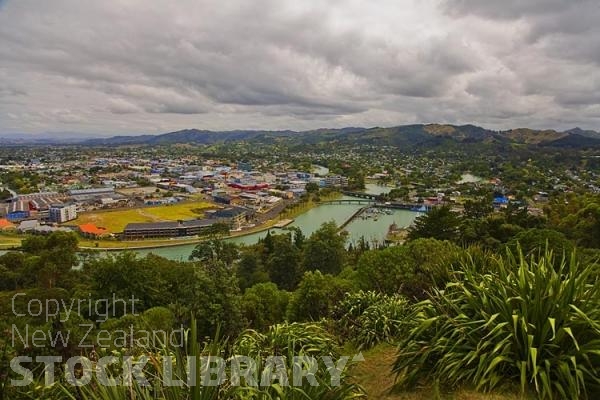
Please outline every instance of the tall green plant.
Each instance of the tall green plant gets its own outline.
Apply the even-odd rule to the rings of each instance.
[[[76,400],[152,400],[158,399],[171,400],[303,400],[312,399],[345,400],[363,397],[362,391],[356,384],[350,383],[346,370],[342,371],[339,385],[332,384],[326,365],[319,365],[315,378],[317,385],[311,385],[307,378],[299,385],[294,387],[292,379],[295,369],[303,369],[310,370],[310,360],[301,361],[294,356],[330,356],[334,360],[339,356],[335,342],[318,324],[284,324],[271,327],[265,335],[254,331],[247,331],[238,338],[232,347],[227,345],[227,340],[221,338],[217,332],[215,339],[205,344],[200,344],[193,320],[192,327],[188,332],[185,348],[173,348],[166,346],[155,354],[150,353],[149,369],[143,369],[150,386],[141,385],[133,378],[131,386],[118,385],[114,386],[104,386],[95,373],[91,384],[79,388],[76,394],[70,386],[62,385],[62,395],[56,398]],[[234,384],[231,380],[227,380],[220,385],[212,386],[201,386],[204,370],[198,362],[194,377],[196,384],[192,385],[188,384],[191,371],[186,366],[186,357],[216,356],[227,358],[231,362],[234,355],[251,357],[257,367],[256,381],[260,384],[254,387],[242,379]],[[287,386],[277,379],[263,386],[261,378],[268,367],[268,356],[283,356],[285,361],[285,371],[290,380]],[[162,361],[165,356],[175,357],[172,369],[167,371]],[[184,382],[181,386],[165,386],[166,377]],[[123,371],[118,367],[113,371],[115,379],[119,377]],[[231,378],[229,363],[224,377]]]
[[[192,319],[191,327],[186,334],[186,342],[183,348],[172,348],[166,344],[156,353],[149,353],[148,369],[144,369],[144,373],[149,383],[147,386],[141,384],[134,378],[129,386],[118,383],[113,386],[108,386],[99,381],[97,374],[93,374],[93,379],[91,383],[80,388],[77,395],[73,394],[72,388],[62,385],[64,399],[79,400],[153,400],[157,399],[172,400],[213,400],[234,398],[235,389],[228,385],[212,386],[204,386],[200,384],[203,371],[198,364],[193,378],[188,376],[190,372],[186,367],[186,357],[190,356],[198,360],[203,356],[223,356],[227,347],[227,340],[220,337],[219,329],[215,335],[215,339],[202,345],[199,342],[195,319]],[[171,371],[165,371],[163,360],[165,356],[172,357],[175,361]],[[169,386],[165,385],[168,375],[171,380],[181,380],[184,384],[180,386]],[[112,378],[119,379],[123,371],[119,368],[115,368]],[[123,354],[115,353],[122,358]],[[188,382],[196,383],[188,386]]]
[[[455,271],[455,279],[442,290],[436,290],[431,299],[416,305],[414,311],[415,326],[407,337],[400,342],[398,355],[394,367],[400,386],[413,386],[423,379],[433,379],[447,385],[472,384],[480,389],[488,390],[507,382],[515,381],[520,383],[522,392],[533,391],[541,398],[554,399],[592,398],[600,388],[600,284],[591,265],[578,265],[574,254],[568,259],[555,259],[550,251],[540,256],[526,259],[520,252],[516,257],[510,253],[504,258],[493,258],[483,267],[472,259],[462,264],[462,268]]]
[[[234,354],[252,357],[258,366],[259,376],[265,371],[266,361],[270,356],[283,356],[288,377],[293,377],[295,369],[311,369],[307,363],[315,362],[319,364],[314,375],[317,385],[312,385],[305,379],[300,386],[288,385],[282,385],[278,382],[263,386],[255,387],[240,387],[236,392],[241,400],[270,400],[274,399],[289,400],[323,399],[328,400],[347,400],[365,397],[362,390],[357,384],[351,383],[347,374],[348,366],[341,372],[339,385],[332,384],[327,367],[319,357],[328,356],[335,360],[340,356],[338,347],[333,339],[319,324],[309,323],[287,323],[272,326],[263,334],[253,330],[249,330],[240,335],[233,347]],[[301,361],[295,358],[304,356],[312,357],[312,361]]]
[[[409,309],[409,302],[402,295],[387,295],[372,291],[360,291],[353,293],[348,293],[345,298],[336,308],[334,316],[334,324],[338,333],[346,339],[351,341],[361,349],[372,347],[381,342],[388,342],[396,340],[404,331],[405,319]]]

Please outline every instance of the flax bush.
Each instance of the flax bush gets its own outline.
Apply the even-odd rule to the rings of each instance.
[[[398,355],[394,367],[399,386],[411,387],[424,380],[434,380],[446,385],[472,385],[482,390],[490,390],[502,384],[518,382],[523,393],[532,391],[538,398],[551,399],[598,398],[600,378],[600,284],[594,273],[594,265],[578,265],[574,253],[569,259],[555,258],[549,250],[540,256],[525,258],[520,251],[517,257],[510,253],[505,257],[488,258],[484,265],[479,265],[482,261],[467,260],[454,272],[455,278],[442,290],[435,290],[430,299],[416,305],[412,319],[418,322],[407,337],[400,342]]]

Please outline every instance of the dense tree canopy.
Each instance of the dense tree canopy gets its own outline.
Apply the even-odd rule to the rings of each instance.
[[[440,240],[458,241],[459,235],[459,229],[461,220],[459,215],[446,206],[435,208],[418,218],[410,229],[408,238],[412,240],[420,238],[432,238]]]

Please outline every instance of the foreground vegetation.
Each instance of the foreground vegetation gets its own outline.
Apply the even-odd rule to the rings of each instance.
[[[591,196],[577,223],[563,207],[548,210],[547,216],[534,216],[519,208],[496,212],[471,204],[461,216],[443,208],[418,219],[404,246],[373,248],[364,240],[348,250],[334,223],[326,223],[309,237],[294,227],[277,235],[269,234],[256,245],[244,247],[218,240],[198,244],[188,261],[174,261],[151,255],[141,258],[129,252],[98,257],[93,251],[77,255],[77,238],[66,233],[29,237],[23,242],[23,251],[0,255],[0,329],[7,334],[0,338],[1,359],[0,398],[5,399],[269,399],[346,399],[364,397],[383,399],[457,398],[533,398],[552,399],[597,397],[600,386],[600,300],[596,242],[590,237],[598,226],[594,206],[599,200]],[[276,381],[257,387],[245,383],[203,387],[186,384],[174,388],[163,385],[165,377],[186,378],[187,370],[177,361],[172,370],[164,367],[166,357],[222,355],[226,360],[237,354],[252,358],[264,373],[270,356],[285,355],[285,371],[294,372],[293,355],[333,356],[353,355],[361,350],[367,361],[350,363],[343,369],[339,386],[330,384],[327,366],[318,361],[315,375],[318,385],[285,386]],[[94,366],[98,354],[111,354],[118,358],[152,359],[146,375],[153,386],[105,387],[93,381],[92,385],[79,388],[70,385],[60,364],[56,385],[45,386],[43,363],[30,363],[34,383],[20,388],[10,382],[21,377],[8,364],[15,355],[88,356]],[[66,302],[92,301],[97,307],[85,307],[67,315],[15,315],[13,306],[22,312],[30,300],[53,300]],[[185,342],[173,346],[163,340],[146,342],[137,340],[143,331],[172,333],[183,327]],[[40,347],[31,345],[35,328],[49,333]],[[48,339],[69,331],[70,342],[53,347]],[[135,314],[123,304],[133,296],[136,300]],[[102,340],[124,332],[126,341]],[[15,328],[24,337],[15,339]],[[120,369],[108,371],[118,377]]]

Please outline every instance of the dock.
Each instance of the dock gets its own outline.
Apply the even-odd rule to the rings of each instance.
[[[340,232],[344,230],[346,226],[350,224],[353,220],[362,214],[368,209],[370,208],[370,206],[366,206],[359,209],[350,216],[343,224],[338,227],[338,231]]]
[[[286,219],[282,220],[273,225],[274,228],[283,228],[289,225],[294,222],[294,219]]]

